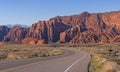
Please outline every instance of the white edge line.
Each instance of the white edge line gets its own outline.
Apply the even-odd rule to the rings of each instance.
[[[83,60],[86,56],[86,53],[84,56],[76,61],[65,70],[64,72],[68,72],[69,69],[73,67],[71,66],[73,66],[79,62],[79,61]]]

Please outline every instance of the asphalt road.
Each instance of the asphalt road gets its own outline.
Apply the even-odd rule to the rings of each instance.
[[[7,61],[1,61],[0,64],[0,71],[3,72],[88,72],[88,67],[90,60],[91,57],[90,56],[88,53],[86,53],[78,51],[71,49],[73,50],[65,50],[65,54],[59,56],[47,57],[43,57],[28,59],[23,60]]]

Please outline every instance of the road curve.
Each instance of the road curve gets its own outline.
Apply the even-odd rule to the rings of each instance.
[[[51,57],[43,58],[44,59],[40,58],[36,58],[23,60],[11,61],[12,62],[8,61],[0,62],[0,70],[3,72],[88,72],[88,67],[90,60],[91,56],[87,53],[81,52],[83,51],[78,51],[71,49],[67,50],[65,50],[65,54],[60,56]]]

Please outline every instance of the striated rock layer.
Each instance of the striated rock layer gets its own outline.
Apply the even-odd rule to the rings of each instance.
[[[19,26],[14,26],[14,27],[10,29],[6,36],[5,35],[3,40],[6,42],[18,42],[25,38],[26,34],[28,30],[25,28],[23,28]]]
[[[0,41],[7,42],[20,42],[30,44],[44,44],[54,42],[54,43],[56,42],[67,43],[65,42],[72,43],[98,43],[115,42],[119,42],[120,40],[120,11],[114,11],[114,12],[96,13],[92,13],[84,12],[80,14],[76,15],[68,16],[59,16],[49,19],[51,20],[45,21],[39,21],[39,22],[34,24],[29,28],[23,28],[19,26],[15,26],[12,28],[10,28],[10,29],[5,26],[0,26]]]
[[[0,41],[3,41],[4,37],[8,34],[9,30],[9,28],[5,26],[0,26]]]
[[[57,22],[56,20],[52,19],[49,21],[39,21],[39,22],[32,25],[32,28],[31,26],[26,36],[26,37],[30,37],[40,40],[38,39],[43,39],[47,41],[53,42],[57,42],[60,38],[60,33],[65,31],[66,30],[70,28],[70,26],[68,25],[66,25],[61,22]]]

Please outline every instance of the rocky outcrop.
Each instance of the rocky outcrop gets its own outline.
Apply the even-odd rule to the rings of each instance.
[[[49,43],[43,39],[39,40],[37,42],[38,45],[47,44]]]
[[[13,26],[15,27],[11,28],[7,35],[5,36],[3,41],[8,42],[16,42],[20,41],[25,38],[27,31],[27,29],[25,28],[23,28],[19,26]]]
[[[75,21],[71,19],[70,22],[72,23],[75,24],[78,23],[78,25],[75,25],[70,29],[60,34],[60,38],[61,36],[60,41],[63,42],[78,43],[99,43],[112,42],[112,41],[114,38],[115,37],[120,34],[120,18],[119,18],[120,16],[120,12],[112,12],[108,13],[100,13],[96,14],[98,13],[94,14],[96,13],[92,14],[85,13],[79,14],[81,15],[77,17],[81,17],[80,18],[83,17],[82,20],[76,19],[76,20],[75,23],[73,23]],[[117,14],[117,18],[116,16]],[[76,16],[74,17],[76,18]],[[115,18],[112,18],[113,17]]]
[[[0,41],[3,41],[5,35],[6,36],[8,34],[9,30],[9,28],[5,26],[0,26]]]
[[[68,25],[66,25],[61,22],[57,22],[56,20],[52,19],[49,21],[40,21],[37,23],[33,24],[31,28],[29,30],[29,32],[28,32],[26,37],[30,37],[34,38],[38,40],[43,39],[47,41],[54,42],[58,41],[60,37],[60,33],[65,31],[66,30],[70,28],[70,26]]]
[[[119,35],[115,37],[112,41],[113,42],[120,42],[120,35]]]
[[[43,39],[39,40],[32,38],[28,37],[22,40],[22,44],[39,44],[37,45],[46,44],[49,43]]]
[[[45,44],[49,42],[49,43],[54,42],[54,43],[56,42],[67,43],[65,42],[72,43],[101,43],[112,42],[116,42],[120,41],[119,39],[120,33],[120,11],[113,11],[115,12],[97,13],[92,13],[84,12],[80,14],[76,15],[68,16],[59,16],[49,19],[51,20],[45,21],[40,21],[34,24],[29,28],[24,28],[17,26],[14,27],[9,29],[6,27],[0,27],[0,41],[10,42],[15,41],[13,42],[22,41],[22,43],[33,44]]]
[[[37,40],[33,38],[27,37],[26,38],[22,40],[22,44],[36,44],[37,42]]]

